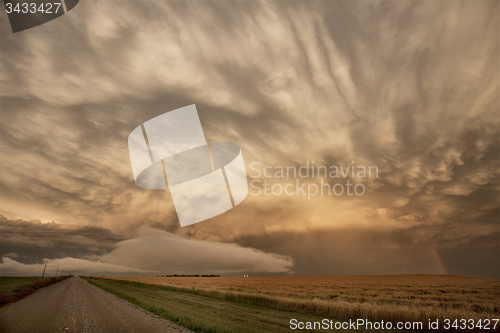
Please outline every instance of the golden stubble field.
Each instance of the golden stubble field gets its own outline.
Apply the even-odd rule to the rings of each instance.
[[[342,317],[362,317],[374,320],[411,320],[446,319],[487,319],[500,318],[500,280],[450,275],[388,275],[386,276],[309,276],[305,277],[295,276],[273,277],[107,277],[111,279],[132,281],[162,286],[220,297],[235,299],[262,300],[262,305],[271,307],[296,309],[305,312]]]

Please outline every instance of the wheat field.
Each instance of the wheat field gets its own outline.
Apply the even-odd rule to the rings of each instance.
[[[404,321],[427,321],[431,319],[491,319],[500,317],[500,280],[450,275],[388,275],[384,276],[314,276],[302,277],[298,276],[276,277],[222,277],[218,278],[196,277],[107,277],[111,279],[124,280],[169,287],[173,289],[189,291],[216,297],[234,300],[247,300],[267,307],[285,310],[332,316],[339,318],[365,318],[373,320]]]

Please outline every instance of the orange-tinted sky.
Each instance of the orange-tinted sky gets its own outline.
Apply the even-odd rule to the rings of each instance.
[[[499,26],[499,1],[219,1],[215,2],[141,1],[82,2],[68,14],[41,26],[13,34],[4,10],[0,15],[1,181],[0,232],[0,272],[7,274],[40,272],[46,258],[52,271],[61,266],[76,273],[113,274],[367,274],[444,273],[499,277],[500,243]],[[249,182],[255,179],[283,186],[298,179],[254,177],[266,166],[301,166],[314,161],[314,166],[377,166],[379,178],[349,179],[366,187],[362,196],[255,195],[253,187],[245,201],[230,211],[212,219],[181,229],[169,192],[145,190],[135,186],[128,154],[127,137],[133,129],[156,115],[195,103],[208,141],[229,141],[241,146]],[[302,184],[320,184],[321,178],[299,179]],[[325,179],[331,186],[347,179]]]

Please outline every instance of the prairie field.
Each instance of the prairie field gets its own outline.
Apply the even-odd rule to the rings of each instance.
[[[500,280],[451,275],[387,275],[385,276],[312,276],[302,277],[298,276],[278,277],[106,277],[110,279],[130,281],[161,286],[174,290],[185,291],[234,301],[247,302],[269,308],[342,318],[365,318],[373,320],[398,321],[419,321],[426,322],[430,319],[489,319],[500,318]]]
[[[156,286],[134,282],[91,277],[86,278],[88,282],[107,291],[159,316],[174,322],[195,332],[214,333],[283,333],[290,332],[290,320],[294,318],[302,322],[321,322],[324,317],[308,313],[287,312],[259,306],[250,302],[235,302],[219,297],[211,297],[190,292],[171,290],[166,287]],[[369,331],[363,328],[355,330],[343,330],[343,332],[353,332],[364,333]],[[321,332],[321,329],[307,329],[306,332]],[[407,331],[394,329],[393,333],[402,333]]]
[[[39,289],[53,284],[64,280],[70,276],[48,277],[43,278],[39,277],[0,277],[0,306],[14,302],[15,302],[25,297],[30,295]]]

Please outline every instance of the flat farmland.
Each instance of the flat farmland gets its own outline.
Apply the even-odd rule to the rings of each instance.
[[[430,319],[492,319],[500,317],[500,280],[450,275],[388,275],[386,276],[317,276],[299,277],[295,276],[279,277],[106,277],[110,279],[131,281],[160,286],[174,290],[185,291],[240,302],[246,302],[270,308],[342,318],[365,318],[373,320],[400,321],[421,321],[426,322]]]
[[[0,276],[0,306],[15,302],[32,294],[42,288],[67,279],[70,276],[48,277],[43,278],[41,277],[4,277]]]

